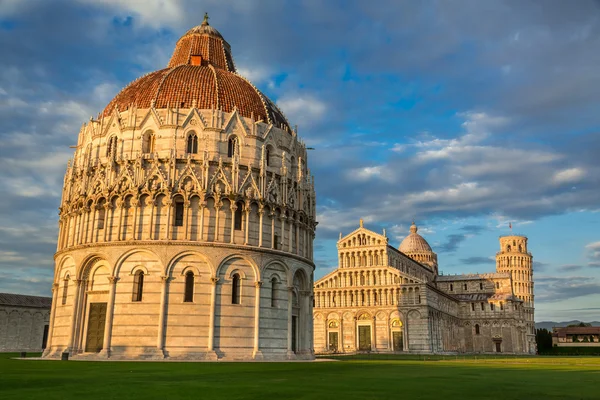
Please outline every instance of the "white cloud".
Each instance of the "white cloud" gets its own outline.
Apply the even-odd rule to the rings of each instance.
[[[244,77],[250,81],[254,84],[257,85],[266,81],[272,76],[272,71],[264,67],[260,66],[247,66],[237,63],[237,70],[238,74]]]
[[[317,98],[309,94],[293,96],[285,96],[277,100],[277,104],[287,116],[292,123],[297,123],[303,126],[309,126],[313,123],[320,120],[324,115],[327,109],[326,104]]]
[[[553,182],[557,184],[574,183],[580,181],[585,177],[586,173],[584,169],[580,168],[568,168],[570,169],[565,169],[558,172],[554,174],[553,178]]]
[[[95,5],[104,8],[110,7],[115,9],[122,13],[124,17],[131,15],[138,17],[140,24],[156,29],[165,26],[176,26],[183,20],[186,14],[183,0],[76,0],[81,3]]]

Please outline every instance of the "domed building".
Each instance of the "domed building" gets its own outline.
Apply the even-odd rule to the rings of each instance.
[[[418,232],[418,228],[414,222],[413,222],[410,228],[410,234],[405,237],[399,246],[399,250],[414,260],[430,267],[437,273],[438,272],[437,265],[437,254],[433,252],[429,244]]]
[[[65,352],[73,358],[158,359],[313,359],[312,328],[313,241],[316,227],[314,182],[307,165],[307,149],[276,105],[244,77],[237,74],[229,43],[206,20],[180,37],[167,67],[143,76],[124,87],[97,117],[84,124],[79,134],[75,153],[66,170],[59,216],[59,233],[48,343],[43,357],[58,358]]]
[[[532,256],[527,250],[527,237],[514,235],[500,237],[501,250],[496,257],[497,263],[496,272],[479,274],[443,275],[438,274],[438,260],[430,245],[419,233],[414,221],[408,234],[397,249],[390,245],[385,231],[378,233],[365,228],[362,219],[357,229],[345,236],[341,234],[337,244],[339,260],[338,268],[315,282],[314,290],[315,302],[313,318],[315,351],[319,353],[345,353],[368,352],[393,353],[487,353],[536,354],[534,322]]]

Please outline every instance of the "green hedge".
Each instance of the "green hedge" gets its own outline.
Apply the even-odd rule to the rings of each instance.
[[[596,347],[554,347],[550,349],[546,349],[538,353],[541,355],[554,355],[558,356],[560,355],[567,356],[565,355],[580,356],[585,356],[583,355],[591,356],[593,355],[600,356],[600,346]]]

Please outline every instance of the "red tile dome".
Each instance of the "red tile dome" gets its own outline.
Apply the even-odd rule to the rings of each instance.
[[[170,107],[208,109],[220,109],[226,112],[232,112],[235,107],[242,116],[272,124],[280,128],[290,130],[289,123],[275,104],[246,79],[237,74],[231,53],[230,46],[216,29],[209,25],[206,16],[203,23],[187,31],[178,41],[167,68],[147,74],[130,83],[107,105],[102,114],[107,117],[115,108],[122,111],[134,106],[138,108],[165,108]]]

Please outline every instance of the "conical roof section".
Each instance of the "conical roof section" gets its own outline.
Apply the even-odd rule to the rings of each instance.
[[[124,88],[107,106],[102,115],[107,116],[115,110],[123,111],[133,107],[144,109],[152,107],[159,109],[166,108],[178,108],[219,109],[225,112],[231,112],[235,109],[243,116],[267,123],[290,132],[291,128],[286,118],[276,105],[250,82],[236,73],[235,65],[231,53],[231,48],[219,32],[208,23],[208,17],[206,14],[203,23],[187,31],[177,42],[167,68],[152,72],[134,81]]]

